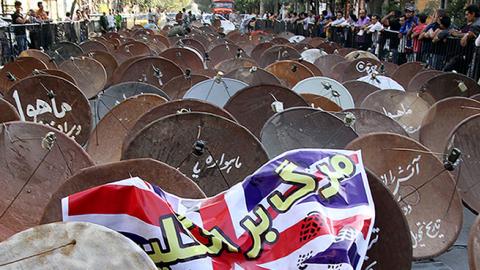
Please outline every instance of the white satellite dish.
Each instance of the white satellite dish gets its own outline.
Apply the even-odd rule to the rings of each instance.
[[[350,109],[355,108],[354,101],[351,95],[347,89],[340,83],[330,78],[324,77],[310,77],[299,82],[291,89],[300,94],[304,93],[308,93],[323,96],[329,99],[337,104],[343,109]]]
[[[209,102],[222,108],[227,102],[235,93],[244,88],[249,86],[249,85],[241,81],[233,79],[217,76],[211,79],[200,82],[190,88],[186,93],[183,98],[190,98],[208,101]]]
[[[383,90],[388,89],[390,89],[404,91],[406,90],[397,82],[391,78],[386,76],[378,75],[374,73],[373,73],[366,76],[362,77],[356,80],[366,82],[379,88]]]
[[[322,56],[327,55],[327,53],[319,49],[314,48],[312,49],[308,49],[302,52],[301,55],[302,59],[313,64],[314,64],[315,61]]]
[[[293,36],[288,39],[290,43],[298,43],[302,42],[305,38],[304,36],[296,35],[294,36]]]

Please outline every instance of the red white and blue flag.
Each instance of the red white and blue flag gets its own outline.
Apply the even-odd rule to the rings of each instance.
[[[210,269],[214,270],[233,269],[361,269],[367,249],[375,215],[373,202],[359,151],[300,149],[287,152],[270,161],[244,180],[226,191],[211,198],[193,200],[180,198],[135,177],[89,189],[62,199],[63,221],[81,221],[99,224],[122,233],[141,246],[160,269]]]

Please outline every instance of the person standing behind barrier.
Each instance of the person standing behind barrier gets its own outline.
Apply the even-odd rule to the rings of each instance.
[[[108,22],[106,12],[105,13],[104,11],[100,17],[99,22],[103,33],[104,33],[108,31]]]
[[[49,21],[49,18],[45,10],[44,9],[43,4],[42,2],[38,2],[37,5],[38,8],[36,12],[36,16],[35,17],[39,20],[43,22],[45,22]]]
[[[408,34],[412,28],[418,24],[418,19],[415,15],[415,7],[411,5],[407,5],[405,9],[405,22],[399,31],[400,32],[399,37],[404,43],[404,52],[407,57],[411,60],[410,56],[412,55],[413,49],[412,51],[413,44],[412,40]],[[406,61],[406,58],[402,60]]]
[[[432,64],[435,69],[440,70],[444,70],[446,58],[447,53],[445,44],[447,39],[450,35],[450,31],[451,21],[450,17],[444,15],[439,21],[439,27],[434,31],[432,42],[436,48],[435,48],[437,53],[434,55]]]
[[[372,39],[371,52],[377,55],[379,55],[380,43],[379,45],[380,37],[380,33],[384,28],[382,24],[380,23],[378,15],[373,15],[371,18],[371,23],[367,26],[365,27],[365,31],[369,34],[371,34]]]
[[[114,17],[115,21],[115,25],[118,32],[122,27],[122,17],[119,11],[117,10],[116,9],[116,13]]]
[[[427,26],[426,24],[427,16],[426,14],[420,14],[419,17],[419,24],[414,26],[409,32],[409,35],[413,41],[413,52],[415,61],[420,61],[422,60],[420,56],[421,52],[422,45],[422,41],[419,38],[420,35],[424,30]]]
[[[398,32],[402,26],[400,22],[401,12],[397,10],[391,12],[382,18],[381,22],[385,28],[387,28],[392,31]],[[398,64],[399,60],[398,49],[399,43],[399,39],[398,35],[389,35],[389,37],[385,36],[381,42],[381,46],[388,43],[388,47],[390,50],[391,55],[394,63]],[[383,53],[382,51],[380,57],[383,58]]]
[[[366,15],[366,11],[362,8],[359,12],[359,17],[357,21],[354,24],[355,31],[357,34],[355,37],[358,47],[363,50],[366,50],[368,45],[365,33],[365,29],[368,24],[370,24],[370,18]]]
[[[111,10],[110,8],[109,13],[107,16],[107,20],[108,26],[107,30],[110,31],[114,31],[115,29],[115,20],[113,12],[112,8]]]
[[[15,35],[15,39],[17,44],[17,50],[18,48],[17,54],[27,49],[27,45],[26,28],[25,26],[16,26],[12,28]],[[25,24],[29,22],[27,18],[24,18],[22,14],[21,13],[22,8],[22,4],[20,1],[16,1],[14,5],[15,5],[15,11],[12,15],[12,23],[15,24]]]

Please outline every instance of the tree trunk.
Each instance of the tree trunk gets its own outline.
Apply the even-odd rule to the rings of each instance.
[[[75,10],[75,7],[77,3],[77,0],[74,0],[71,7],[70,12],[70,18],[73,18],[73,16],[75,13],[74,14]]]
[[[264,3],[265,5],[264,0],[260,0],[259,3],[259,15],[262,16],[265,12],[264,7],[265,9],[264,5]]]

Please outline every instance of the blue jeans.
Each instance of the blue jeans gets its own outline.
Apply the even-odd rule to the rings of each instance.
[[[15,37],[17,44],[18,49],[18,53],[22,52],[23,51],[28,49],[27,44],[27,39],[26,35],[16,35]]]

